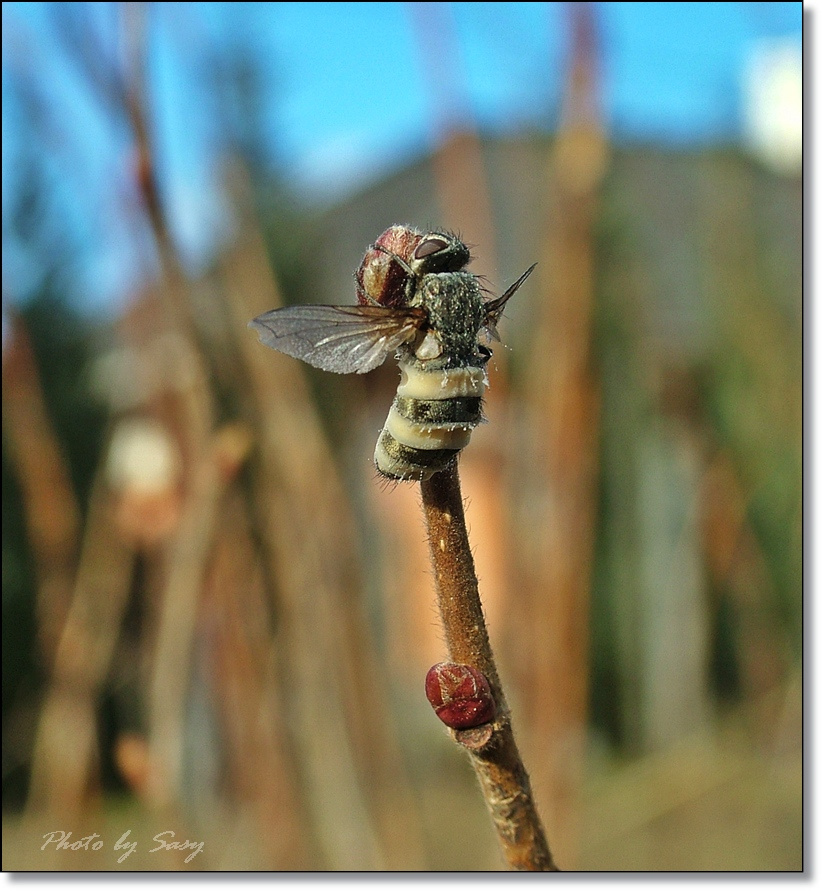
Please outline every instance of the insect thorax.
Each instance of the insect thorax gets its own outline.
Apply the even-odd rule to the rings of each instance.
[[[442,347],[441,355],[438,362],[428,367],[454,367],[477,364],[483,361],[478,349],[478,333],[483,324],[485,315],[482,297],[475,275],[463,272],[434,273],[424,276],[411,303],[427,309],[429,325]]]
[[[475,277],[467,273],[442,273],[425,275],[413,302],[427,309],[431,331],[441,346],[439,354],[422,360],[410,349],[400,360],[401,382],[375,450],[375,463],[380,473],[392,479],[423,479],[444,468],[468,444],[473,428],[482,420],[481,405],[486,382],[486,357],[479,352],[477,338],[484,316],[481,296]]]

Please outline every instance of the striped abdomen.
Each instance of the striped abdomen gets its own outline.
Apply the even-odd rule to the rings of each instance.
[[[420,365],[400,362],[401,382],[375,450],[375,461],[378,471],[385,476],[397,480],[425,479],[444,468],[469,442],[472,430],[481,420],[481,402],[486,383],[486,370],[481,367],[465,367],[425,371]]]

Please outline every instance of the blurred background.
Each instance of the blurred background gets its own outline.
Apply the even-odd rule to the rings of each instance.
[[[353,274],[367,245],[392,223],[459,230],[495,295],[536,260],[538,270],[507,307],[491,372],[486,417],[459,461],[484,604],[517,735],[557,862],[566,870],[796,870],[802,868],[801,525],[801,3],[3,3],[3,869],[497,870],[504,867],[471,767],[424,700],[424,672],[444,655],[415,484],[384,488],[370,459],[398,380],[393,362],[365,377],[326,375],[260,346],[246,321],[280,304],[354,302]],[[57,829],[104,839],[99,851],[41,850],[43,832]],[[180,851],[149,852],[158,831],[205,843],[190,863]],[[119,865],[112,845],[128,829],[138,849]]]

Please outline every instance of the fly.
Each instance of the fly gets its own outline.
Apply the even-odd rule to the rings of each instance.
[[[378,473],[393,480],[422,480],[445,468],[469,442],[472,430],[482,420],[481,403],[487,382],[486,367],[492,351],[480,341],[482,333],[498,341],[496,326],[506,304],[535,268],[535,263],[497,299],[484,299],[476,275],[463,271],[471,259],[468,247],[452,232],[423,232],[408,226],[391,226],[368,248],[355,276],[358,306],[304,305],[271,310],[250,322],[264,344],[323,370],[339,373],[366,373],[396,354],[401,376],[398,390],[377,443],[374,458]]]

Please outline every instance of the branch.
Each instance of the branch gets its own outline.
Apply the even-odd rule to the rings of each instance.
[[[446,469],[421,482],[422,506],[427,529],[441,615],[450,657],[454,662],[471,666],[484,674],[490,686],[497,714],[492,723],[454,733],[455,740],[467,748],[496,828],[506,861],[515,870],[557,871],[532,796],[529,779],[514,740],[509,711],[499,679],[484,619],[474,564],[467,533],[457,467],[456,461]]]

